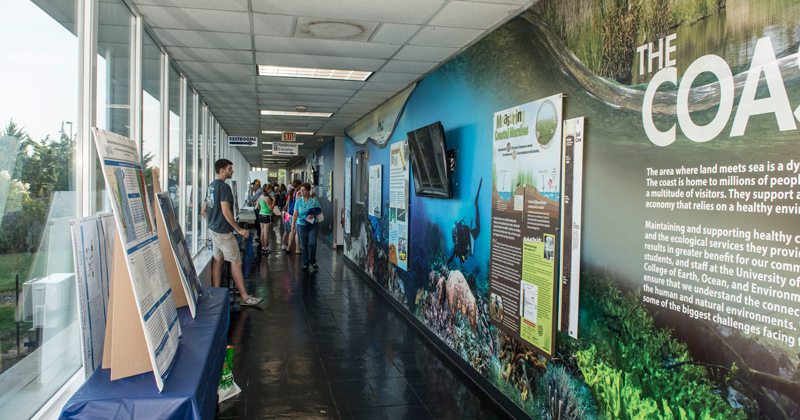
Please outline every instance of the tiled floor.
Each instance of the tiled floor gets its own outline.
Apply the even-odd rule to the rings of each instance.
[[[276,253],[257,258],[250,278],[246,280],[248,291],[265,300],[258,308],[247,308],[232,313],[228,343],[236,347],[233,371],[236,383],[242,388],[242,394],[219,405],[218,419],[284,418],[303,419],[327,418],[338,419],[439,419],[506,418],[505,414],[462,373],[446,359],[380,295],[344,262],[342,255],[334,252],[320,239],[318,255],[319,272],[301,272],[301,256]]]

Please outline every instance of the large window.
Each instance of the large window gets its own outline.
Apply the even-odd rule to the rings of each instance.
[[[75,162],[73,158],[78,112],[78,70],[77,5],[75,0],[46,1],[18,0],[1,0],[0,5],[0,84],[3,94],[0,104],[0,297],[0,419],[30,418],[81,366],[79,327],[75,315],[76,296],[69,220],[76,217],[78,202],[75,191]]]
[[[198,132],[197,140],[198,142],[195,154],[197,158],[197,194],[195,194],[193,206],[195,207],[195,218],[199,221],[195,225],[193,235],[197,238],[198,242],[195,249],[195,252],[199,251],[203,245],[200,241],[203,236],[202,231],[205,222],[205,218],[199,216],[199,210],[201,209],[202,201],[205,197],[205,192],[208,185],[206,181],[205,161],[209,160],[204,158],[204,154],[207,149],[206,147],[207,119],[206,106],[198,101],[198,111],[199,115],[197,128]]]
[[[183,196],[187,198],[185,205],[186,211],[186,222],[184,226],[184,232],[186,236],[187,243],[191,248],[193,253],[196,252],[196,236],[194,235],[196,206],[193,206],[194,200],[196,180],[196,168],[197,166],[195,146],[196,142],[196,96],[193,90],[186,88],[186,112],[185,119],[186,141],[184,147],[186,170],[185,169],[186,179],[185,183],[186,187]]]
[[[162,144],[161,115],[161,86],[162,52],[146,32],[143,36],[142,49],[142,136],[141,151],[146,185],[151,188],[153,184],[153,169],[161,167],[162,156],[161,149]]]
[[[97,96],[96,107],[96,123],[98,127],[131,138],[131,64],[133,16],[129,9],[119,0],[100,0],[98,14]],[[96,163],[95,192],[92,210],[99,212],[111,210],[100,169],[99,170],[99,159]],[[94,139],[88,139],[93,146]]]
[[[169,111],[168,131],[169,135],[168,160],[168,167],[166,175],[167,183],[165,190],[169,192],[172,203],[177,212],[180,207],[180,196],[179,192],[180,178],[180,153],[182,145],[181,136],[181,114],[180,110],[181,100],[181,79],[180,75],[174,67],[170,66],[168,75],[169,85],[168,97]]]

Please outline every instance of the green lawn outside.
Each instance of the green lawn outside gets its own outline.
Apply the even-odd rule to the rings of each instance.
[[[13,292],[15,285],[15,273],[19,273],[20,279],[20,285],[27,280],[31,269],[35,261],[35,253],[20,253],[18,254],[8,254],[0,255],[0,293],[7,292]]]

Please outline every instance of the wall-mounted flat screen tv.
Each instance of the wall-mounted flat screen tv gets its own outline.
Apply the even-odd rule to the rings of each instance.
[[[447,149],[444,132],[441,122],[437,122],[407,133],[408,135],[412,174],[416,196],[439,198],[452,198],[451,182],[447,162]]]

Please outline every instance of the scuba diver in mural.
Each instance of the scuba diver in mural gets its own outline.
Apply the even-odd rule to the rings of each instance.
[[[468,257],[473,255],[475,245],[475,241],[480,233],[480,223],[479,208],[478,204],[480,191],[482,183],[482,177],[479,184],[474,202],[475,206],[474,228],[470,228],[472,221],[469,226],[465,223],[463,218],[454,224],[452,232],[452,237],[454,245],[452,253],[447,262],[448,266],[458,256],[463,264]]]

